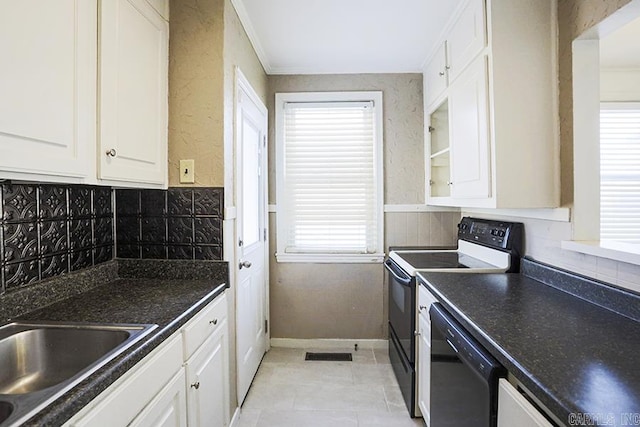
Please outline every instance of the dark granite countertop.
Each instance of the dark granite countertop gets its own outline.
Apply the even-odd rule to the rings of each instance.
[[[640,322],[636,319],[622,315],[521,274],[483,274],[419,273],[422,285],[427,287],[466,329],[501,362],[559,421],[569,425],[576,414],[587,414],[600,423],[617,426],[622,424],[626,413],[640,414],[640,369],[638,363],[640,352]],[[637,306],[638,298],[630,298],[629,303]],[[575,424],[571,425],[599,425],[599,424]]]
[[[123,323],[151,323],[159,325],[151,333],[92,374],[27,421],[23,426],[61,425],[175,332],[200,310],[224,291],[227,287],[227,263],[204,262],[140,261],[119,260],[110,268],[118,268],[117,277],[109,276],[110,280],[100,285],[93,285],[84,291],[41,308],[13,317],[18,320]]]

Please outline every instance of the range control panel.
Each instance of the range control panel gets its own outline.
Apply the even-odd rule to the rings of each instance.
[[[461,221],[458,225],[458,239],[481,244],[493,248],[511,251],[519,255],[522,251],[523,223],[497,221],[467,217],[463,217]]]

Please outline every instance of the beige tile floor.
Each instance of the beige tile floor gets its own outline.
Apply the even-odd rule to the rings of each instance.
[[[325,349],[320,350],[279,348],[274,347],[265,356],[243,405],[238,422],[233,427],[415,427],[424,425],[421,418],[412,420],[409,416],[393,373],[386,350],[361,349],[353,353],[353,362],[330,362],[304,361],[305,351],[346,351]]]

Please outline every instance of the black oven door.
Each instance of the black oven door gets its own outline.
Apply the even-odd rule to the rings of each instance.
[[[385,260],[385,267],[388,271],[389,275],[388,286],[389,290],[388,301],[389,323],[406,357],[410,362],[413,367],[415,363],[415,343],[414,334],[415,328],[416,292],[415,288],[416,280],[402,269],[391,259]]]

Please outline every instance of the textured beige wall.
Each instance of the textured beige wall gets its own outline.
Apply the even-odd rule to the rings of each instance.
[[[277,263],[272,256],[270,264],[270,301],[272,337],[309,339],[314,338],[381,339],[387,338],[387,290],[384,270],[381,264],[309,264]],[[275,189],[274,110],[275,92],[329,91],[383,91],[384,145],[384,180],[386,204],[424,204],[424,155],[422,76],[418,74],[366,74],[362,75],[305,75],[269,77],[270,143],[270,199],[273,204],[276,200]],[[460,214],[448,213],[386,213],[385,218],[385,245],[451,245],[455,243],[455,227]],[[270,214],[271,236],[271,253],[275,253],[276,231],[276,216]]]
[[[235,66],[239,66],[260,97],[265,101],[267,96],[267,77],[239,20],[230,0],[171,0],[169,80],[169,186],[179,186],[179,159],[195,159],[195,184],[186,184],[190,186],[224,186],[226,173],[233,180],[234,165],[233,158]],[[230,392],[230,414],[237,408],[236,385],[235,314],[229,316]],[[233,205],[233,186],[225,186],[225,205]],[[235,292],[229,292],[228,297],[229,313],[235,313]],[[233,221],[225,222],[225,227],[234,226]]]
[[[572,41],[587,30],[629,2],[631,0],[558,0],[559,58],[559,98],[561,157],[561,205],[571,205],[573,201],[573,102],[572,79]]]
[[[195,0],[171,0],[169,59],[169,186],[179,186],[179,159],[195,159],[195,184],[186,184],[190,186],[224,186],[223,107],[223,32],[224,0],[199,1]]]

